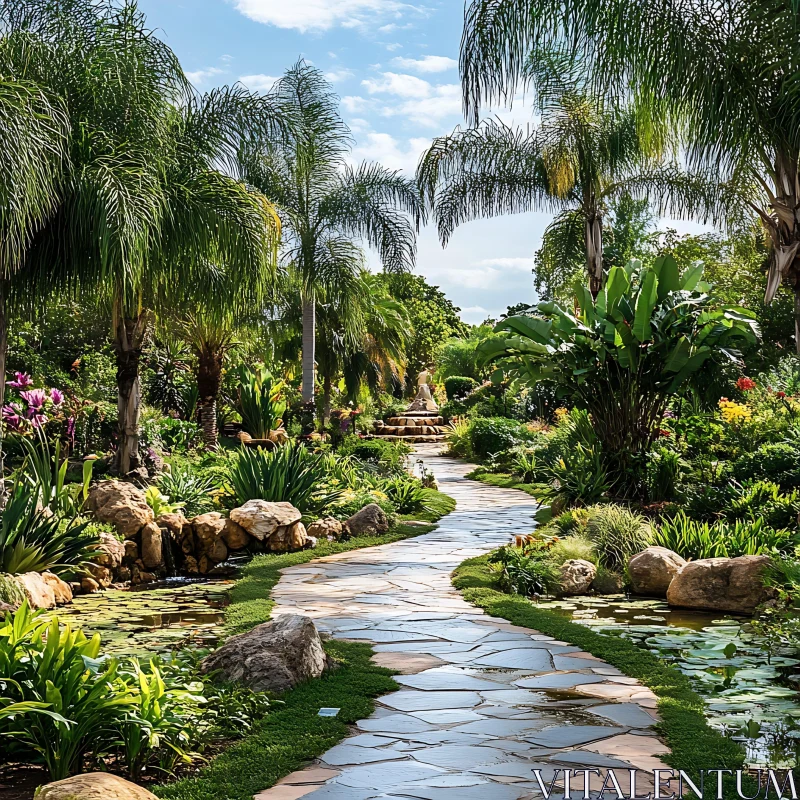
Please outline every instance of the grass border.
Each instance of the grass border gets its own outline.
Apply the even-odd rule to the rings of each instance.
[[[337,641],[327,641],[324,648],[338,665],[337,669],[299,686],[279,697],[283,703],[261,720],[247,736],[233,744],[200,769],[196,776],[149,788],[155,795],[166,800],[252,800],[253,795],[272,787],[283,777],[318,757],[350,734],[350,726],[372,714],[376,697],[400,688],[392,678],[393,671],[377,666],[370,661],[373,651],[369,644]],[[275,604],[270,595],[285,568],[309,562],[325,556],[391,543],[430,532],[436,528],[435,522],[455,509],[456,501],[448,495],[429,489],[427,510],[416,514],[405,515],[399,525],[385,535],[355,537],[345,541],[320,543],[315,549],[283,554],[256,556],[246,567],[230,593],[231,602],[225,610],[225,631],[228,636],[247,631],[269,619]],[[337,707],[341,710],[336,718],[320,718],[317,713],[321,707]],[[422,519],[429,524],[408,524]]]
[[[662,721],[655,726],[672,752],[662,759],[675,769],[682,769],[688,774],[697,774],[700,770],[723,769],[743,769],[745,755],[738,745],[708,725],[703,712],[705,705],[703,698],[693,689],[689,678],[673,667],[665,664],[657,656],[626,639],[602,635],[585,626],[574,623],[551,611],[541,609],[522,596],[505,594],[497,589],[497,574],[488,562],[490,554],[464,561],[453,573],[452,582],[466,600],[491,615],[570,643],[616,667],[652,690],[658,696],[658,711]],[[724,776],[723,796],[738,799],[733,776]],[[716,781],[708,780],[706,789],[707,797],[715,796]],[[750,779],[744,782],[744,791],[748,796],[753,794],[755,783]]]
[[[527,484],[518,481],[516,477],[509,473],[494,473],[486,471],[486,468],[478,466],[477,468],[465,476],[468,479],[478,481],[488,485],[494,486],[507,489],[515,489],[526,493],[538,500],[535,487],[531,484]]]

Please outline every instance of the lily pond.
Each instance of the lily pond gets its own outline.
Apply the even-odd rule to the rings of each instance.
[[[674,665],[690,678],[696,691],[705,699],[708,722],[743,745],[750,767],[796,767],[800,760],[800,661],[800,654],[767,651],[764,640],[750,631],[747,618],[672,609],[660,600],[632,600],[621,595],[603,598],[582,597],[540,602],[538,607],[560,613],[600,633],[628,638]]]
[[[213,646],[221,635],[224,610],[233,581],[195,582],[177,579],[141,589],[127,590],[109,590],[102,593],[76,596],[72,604],[52,612],[75,628],[79,627],[88,634],[100,633],[103,643],[103,652],[113,656],[134,656],[146,658],[154,654],[188,646],[206,647]]]

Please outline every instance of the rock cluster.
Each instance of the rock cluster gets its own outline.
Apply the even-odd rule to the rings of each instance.
[[[73,598],[73,594],[71,586],[56,575],[49,572],[39,573],[33,572],[12,576],[19,586],[32,609],[51,609],[59,605],[64,605],[71,602]]]
[[[34,800],[157,800],[155,795],[141,787],[109,773],[89,773],[75,776],[40,787],[35,794]]]

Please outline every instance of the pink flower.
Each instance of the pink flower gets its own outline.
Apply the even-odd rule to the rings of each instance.
[[[59,390],[53,387],[50,391],[50,399],[55,406],[60,406],[64,401],[64,394]]]
[[[33,382],[32,378],[26,373],[17,372],[15,374],[15,381],[7,381],[7,385],[13,388],[25,389],[26,388],[32,386]]]
[[[34,428],[40,429],[47,423],[48,419],[45,414],[34,414],[31,419],[31,423]]]
[[[29,407],[29,415],[31,410],[39,410],[43,407],[47,397],[45,391],[42,389],[34,389],[26,391],[20,392],[20,396],[25,400]]]
[[[21,416],[17,413],[18,409],[11,405],[7,405],[2,408],[2,418],[4,423],[12,430],[19,430],[22,420]]]

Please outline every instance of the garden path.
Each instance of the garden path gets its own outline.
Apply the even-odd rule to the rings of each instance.
[[[633,766],[646,772],[663,767],[657,756],[668,751],[653,731],[656,697],[630,677],[572,646],[489,616],[465,602],[450,584],[450,574],[459,563],[509,542],[513,534],[531,531],[535,506],[527,494],[486,485],[463,477],[474,467],[440,454],[437,445],[416,450],[436,477],[441,490],[457,499],[457,508],[432,533],[386,545],[344,553],[286,569],[274,592],[275,615],[298,612],[313,617],[319,629],[337,638],[373,642],[377,663],[399,670],[400,690],[380,698],[373,716],[360,722],[352,736],[326,753],[314,766],[285,777],[278,785],[257,795],[257,800],[368,800],[375,797],[408,800],[517,800],[542,796],[532,770],[539,768],[542,780],[549,784],[556,769],[619,768],[624,792],[629,793],[627,769]],[[638,775],[640,795],[650,791],[646,774]],[[582,797],[583,775],[572,780],[575,796]],[[600,790],[599,777],[591,776],[591,789]]]

